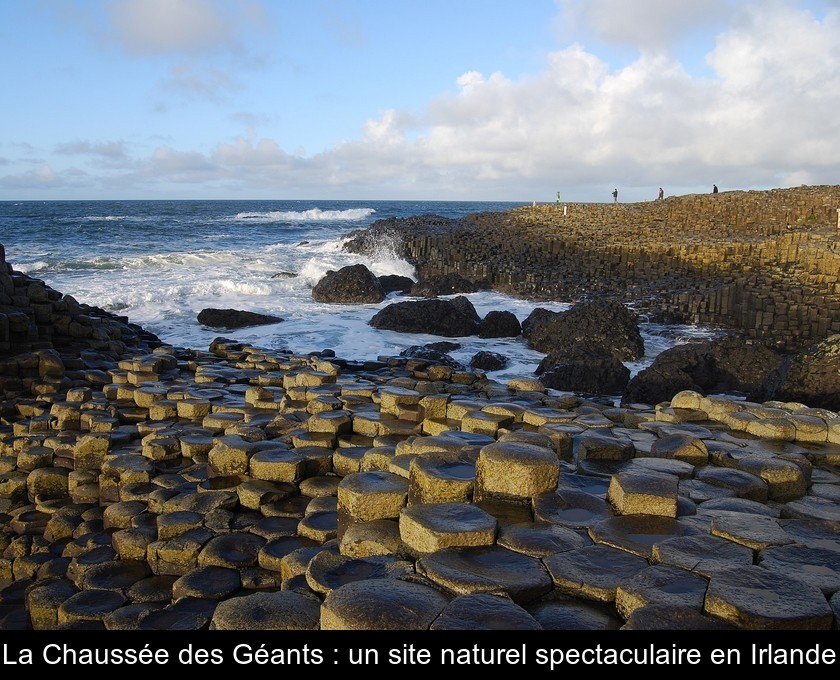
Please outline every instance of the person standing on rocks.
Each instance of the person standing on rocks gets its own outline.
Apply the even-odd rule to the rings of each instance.
[[[658,200],[663,200],[664,198],[664,191],[662,187],[659,188],[658,196]]]
[[[614,203],[617,203],[618,191],[617,187],[616,189],[615,187],[612,193],[612,194],[614,201]]]
[[[718,192],[718,188],[716,184],[714,184],[713,187],[712,193],[715,194],[719,193]]]

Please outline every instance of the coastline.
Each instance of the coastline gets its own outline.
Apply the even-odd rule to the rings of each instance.
[[[218,339],[207,351],[169,347],[118,317],[85,307],[7,266],[3,257],[4,290],[33,313],[29,320],[7,313],[8,338],[25,338],[30,351],[3,359],[4,399],[0,443],[2,535],[0,629],[357,629],[534,630],[563,629],[831,629],[840,618],[840,420],[835,412],[790,402],[754,403],[682,391],[666,403],[616,406],[556,392],[530,377],[498,383],[479,371],[461,371],[404,356],[349,362],[330,352],[301,355]]]

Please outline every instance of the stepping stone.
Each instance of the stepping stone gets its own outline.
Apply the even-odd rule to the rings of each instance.
[[[571,529],[554,524],[538,522],[507,525],[500,528],[496,542],[500,546],[528,556],[540,559],[559,552],[563,552],[576,549],[592,543],[590,539]]]
[[[496,519],[476,506],[458,502],[449,503],[432,503],[407,506],[401,510],[399,520],[400,537],[411,552],[417,555],[432,553],[445,548],[491,545],[495,542],[497,523]]]
[[[684,462],[696,467],[707,465],[709,457],[708,449],[702,438],[693,435],[682,433],[667,434],[660,430],[660,438],[652,443],[650,449],[650,456],[655,458],[672,459]]]
[[[243,532],[235,532],[214,537],[205,545],[198,557],[198,566],[216,566],[234,569],[256,566],[260,550],[267,543],[264,539],[254,534]]]
[[[466,503],[472,501],[476,472],[475,460],[464,454],[456,453],[426,453],[412,458],[409,467],[408,504],[457,502]]]
[[[763,479],[747,472],[740,470],[714,466],[708,466],[697,471],[695,478],[706,483],[735,491],[737,497],[764,503],[768,498],[768,485]]]
[[[562,596],[550,595],[548,599],[529,606],[528,610],[544,630],[568,631],[577,630],[616,630],[620,628],[623,622],[616,614],[614,607],[610,607],[594,602]]]
[[[252,526],[249,531],[268,541],[284,537],[296,536],[299,519],[295,518],[281,517],[273,517],[265,517]]]
[[[353,473],[361,471],[361,460],[367,451],[366,447],[342,447],[339,441],[339,447],[334,451],[332,459],[333,467],[336,474],[343,477]]]
[[[399,560],[391,556],[374,556],[363,558],[353,558],[328,551],[322,551],[313,557],[309,562],[306,572],[307,583],[314,592],[325,595],[347,583],[368,579],[387,578],[397,578],[413,574],[415,569],[413,563],[403,560]]]
[[[162,603],[139,603],[125,605],[111,612],[104,617],[103,622],[106,630],[139,630],[140,620],[150,612],[155,611],[163,607]]]
[[[840,504],[826,499],[814,496],[809,496],[804,498],[785,503],[781,510],[781,517],[785,519],[820,520],[834,522],[840,522]]]
[[[396,453],[395,447],[389,446],[382,446],[369,448],[361,459],[359,464],[360,472],[383,471],[387,472],[391,461],[395,457]]]
[[[317,512],[308,513],[299,521],[297,531],[300,536],[312,539],[318,543],[323,543],[337,537],[338,527],[338,511],[322,511]]]
[[[263,505],[260,508],[260,513],[267,517],[286,517],[298,519],[302,519],[311,500],[308,496],[298,496],[292,496],[284,500]]]
[[[750,514],[754,514],[767,517],[778,518],[780,515],[780,509],[776,507],[772,507],[765,504],[743,498],[722,498],[705,501],[697,505],[697,514],[719,516],[731,513]]]
[[[157,536],[158,540],[165,541],[202,526],[204,521],[203,515],[190,511],[177,511],[157,515]]]
[[[688,631],[705,630],[736,630],[735,626],[729,623],[713,617],[705,615],[695,609],[687,608],[676,608],[665,605],[649,605],[635,609],[620,630],[628,630]]]
[[[172,587],[172,600],[176,601],[183,598],[196,598],[212,600],[223,600],[239,590],[242,586],[239,570],[216,566],[203,566],[186,573],[175,581]]]
[[[185,598],[175,603],[150,612],[140,619],[139,630],[159,630],[176,631],[180,630],[189,631],[207,630],[218,602],[214,600],[191,598]]]
[[[72,595],[58,606],[57,619],[59,625],[68,623],[84,621],[102,621],[106,615],[124,605],[127,599],[121,594],[113,591],[95,590],[86,590]]]
[[[712,500],[738,497],[734,490],[714,485],[695,479],[685,479],[679,481],[678,488],[678,494],[689,499],[693,502],[698,504]]]
[[[338,544],[333,540],[321,545],[316,545],[312,547],[302,547],[290,552],[283,557],[280,562],[280,572],[285,590],[285,582],[297,576],[305,576],[310,560],[322,551],[330,551],[339,555]],[[310,590],[307,583],[307,589]]]
[[[530,630],[542,630],[541,626],[530,613],[507,597],[484,593],[457,596],[447,605],[431,626],[430,630],[500,630],[511,631]]]
[[[653,515],[628,515],[608,518],[589,527],[589,534],[595,543],[608,545],[647,559],[651,557],[654,545],[671,537],[697,535],[703,531],[689,522]]]
[[[210,630],[250,630],[254,631],[277,630],[318,630],[320,622],[320,603],[314,599],[289,590],[277,592],[262,592],[231,598],[219,603],[214,612],[209,626]]]
[[[535,520],[567,527],[585,529],[600,521],[613,516],[614,512],[606,500],[582,491],[565,491],[547,492],[535,497],[533,503]]]
[[[267,541],[262,547],[258,554],[258,565],[264,569],[277,572],[281,572],[281,563],[283,559],[292,552],[301,548],[309,548],[318,546],[317,542],[307,538],[294,535],[296,536],[292,536],[279,538]]]
[[[161,576],[155,575],[140,580],[136,582],[126,590],[126,596],[131,603],[168,603],[171,601],[172,587],[178,577],[169,575]]]
[[[707,590],[704,607],[705,612],[731,623],[741,629],[757,630],[828,630],[832,627],[833,613],[824,595],[819,589],[793,577],[772,572],[759,566],[749,566],[742,569],[720,572],[712,576]]]
[[[840,553],[832,550],[808,547],[801,545],[787,545],[778,547],[771,547],[761,551],[757,559],[757,564],[764,568],[774,572],[792,576],[820,589],[826,597],[831,597],[835,592],[840,591]]]
[[[743,545],[755,551],[761,550],[773,546],[778,546],[793,543],[794,539],[785,532],[774,518],[767,518],[754,515],[740,515],[731,514],[726,516],[713,517],[710,528],[711,534]]]
[[[677,502],[678,480],[676,476],[656,473],[644,475],[640,473],[628,472],[620,472],[612,477],[608,491],[607,500],[616,510],[619,514],[626,515],[642,514],[647,515],[655,515],[673,518],[677,517]]]
[[[555,589],[572,596],[603,602],[611,602],[615,601],[616,589],[620,583],[648,567],[648,563],[645,559],[606,545],[593,545],[553,555],[543,560],[551,576]]]
[[[434,588],[417,583],[391,579],[373,579],[349,583],[330,592],[321,604],[320,630],[428,630],[449,602],[447,597]]]
[[[458,595],[483,592],[488,593],[505,594],[519,604],[527,603],[551,590],[551,579],[540,561],[499,546],[481,546],[466,548],[449,548],[421,557],[416,564],[417,571],[448,591]]]
[[[343,478],[338,486],[339,512],[347,515],[355,521],[369,521],[377,519],[396,519],[406,502],[408,487],[408,481],[399,476],[388,472],[374,471],[355,473]]]
[[[504,442],[485,445],[481,448],[476,465],[476,475],[474,496],[477,501],[487,498],[497,498],[522,501],[529,501],[535,496],[555,488],[559,478],[560,463],[554,451],[550,449],[517,442]]]
[[[707,580],[699,574],[670,565],[657,565],[646,568],[619,584],[616,590],[615,606],[620,615],[627,620],[636,609],[653,605],[660,605],[675,609],[693,609],[700,613],[703,609]]]
[[[332,475],[318,475],[308,477],[300,482],[298,486],[302,495],[308,496],[314,498],[337,495],[338,486],[342,478]]]
[[[574,450],[575,460],[580,461],[600,461],[619,462],[631,460],[635,455],[635,450],[631,441],[614,437],[584,433],[578,438],[577,445]]]
[[[633,472],[641,472],[647,474],[653,473],[668,474],[676,476],[681,479],[691,479],[695,473],[695,466],[684,461],[671,458],[637,457],[630,461],[624,471]]]
[[[568,491],[580,491],[605,499],[607,495],[609,486],[611,480],[611,476],[595,476],[565,471],[561,470],[557,487],[557,492],[562,493]]]
[[[780,519],[779,526],[798,543],[814,548],[828,549],[840,553],[840,523],[824,520],[802,519]]]
[[[549,423],[539,427],[538,432],[547,436],[551,441],[553,447],[559,458],[563,460],[572,460],[573,456],[573,448],[576,436],[581,434],[586,429],[578,425],[558,423]]]
[[[72,582],[66,579],[60,579],[52,581],[33,584],[26,593],[26,606],[31,622],[31,627],[36,630],[51,630],[56,628],[58,624],[58,609],[68,599],[80,591]]]
[[[761,478],[768,484],[768,499],[782,502],[794,500],[806,495],[808,482],[801,468],[795,463],[772,456],[758,455],[741,457],[737,462],[738,469],[752,474]]]
[[[340,544],[340,551],[342,555],[359,558],[380,555],[396,555],[402,552],[403,548],[398,521],[386,519],[350,524],[343,533]]]
[[[254,454],[249,461],[249,472],[254,479],[276,482],[297,482],[302,479],[306,468],[306,458],[297,451],[279,449],[260,451]]]
[[[85,590],[110,590],[125,595],[127,590],[135,583],[151,575],[151,571],[146,561],[124,559],[107,562],[93,566],[86,570],[78,581],[81,588]]]
[[[696,572],[707,577],[719,571],[753,564],[753,551],[745,546],[713,535],[698,535],[671,538],[658,542],[653,546],[651,558],[654,562],[678,567]]]

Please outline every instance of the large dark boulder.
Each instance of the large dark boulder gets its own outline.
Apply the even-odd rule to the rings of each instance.
[[[834,411],[840,410],[840,334],[835,334],[798,353],[786,357],[776,370],[768,375],[759,394],[766,399],[800,402],[814,408],[824,408]]]
[[[535,350],[549,354],[577,345],[604,350],[623,362],[641,358],[644,354],[644,342],[640,334],[638,316],[619,301],[604,299],[580,302],[565,312],[532,314],[528,326],[528,344]]]
[[[393,292],[397,292],[405,294],[409,293],[415,282],[410,278],[403,275],[387,275],[379,276],[378,279],[383,292],[386,295]]]
[[[385,294],[378,278],[362,264],[344,266],[337,271],[329,271],[315,286],[312,291],[312,297],[316,302],[347,304],[374,304],[384,300]]]
[[[231,309],[206,308],[200,311],[197,317],[198,322],[205,326],[216,328],[234,329],[246,327],[277,323],[284,320],[280,317],[247,311]]]
[[[501,370],[507,366],[508,362],[508,358],[501,354],[488,351],[480,351],[471,358],[470,365],[473,369],[489,371]]]
[[[400,352],[400,356],[416,359],[429,362],[430,364],[447,366],[456,370],[463,370],[463,365],[444,351],[430,346],[438,343],[431,343],[425,346],[415,345],[407,348]]]
[[[418,297],[434,297],[462,293],[473,293],[478,291],[479,287],[471,281],[456,273],[448,273],[450,274],[438,275],[423,279],[414,285],[411,290],[412,295]]]
[[[630,370],[612,354],[602,349],[585,347],[577,345],[551,353],[541,362],[536,372],[540,377],[540,381],[548,388],[571,392],[604,395],[621,395],[627,385],[630,377]]]
[[[526,339],[530,339],[532,332],[543,323],[548,321],[559,313],[540,307],[536,307],[521,324],[522,334]]]
[[[517,317],[511,311],[498,311],[494,310],[489,312],[481,321],[478,334],[482,338],[494,338],[517,337],[521,334],[521,325]]]
[[[391,304],[381,310],[370,319],[369,325],[376,328],[408,333],[425,333],[449,337],[460,337],[474,335],[478,332],[478,323],[464,315],[449,300],[435,299],[405,301]]]
[[[465,316],[479,324],[481,323],[481,318],[471,301],[467,297],[460,295],[449,300],[454,307]]]
[[[653,404],[670,400],[678,391],[691,390],[706,394],[715,393],[737,394],[752,398],[760,393],[769,375],[781,366],[782,356],[777,352],[761,344],[739,336],[727,336],[716,340],[692,342],[666,350],[656,357],[650,367],[642,371],[631,380],[622,397],[622,403],[644,403]]]

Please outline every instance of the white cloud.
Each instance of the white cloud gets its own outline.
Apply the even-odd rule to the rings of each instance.
[[[205,53],[226,49],[235,44],[237,23],[231,20],[222,3],[215,0],[110,0],[107,7],[118,41],[128,52],[139,54]]]

